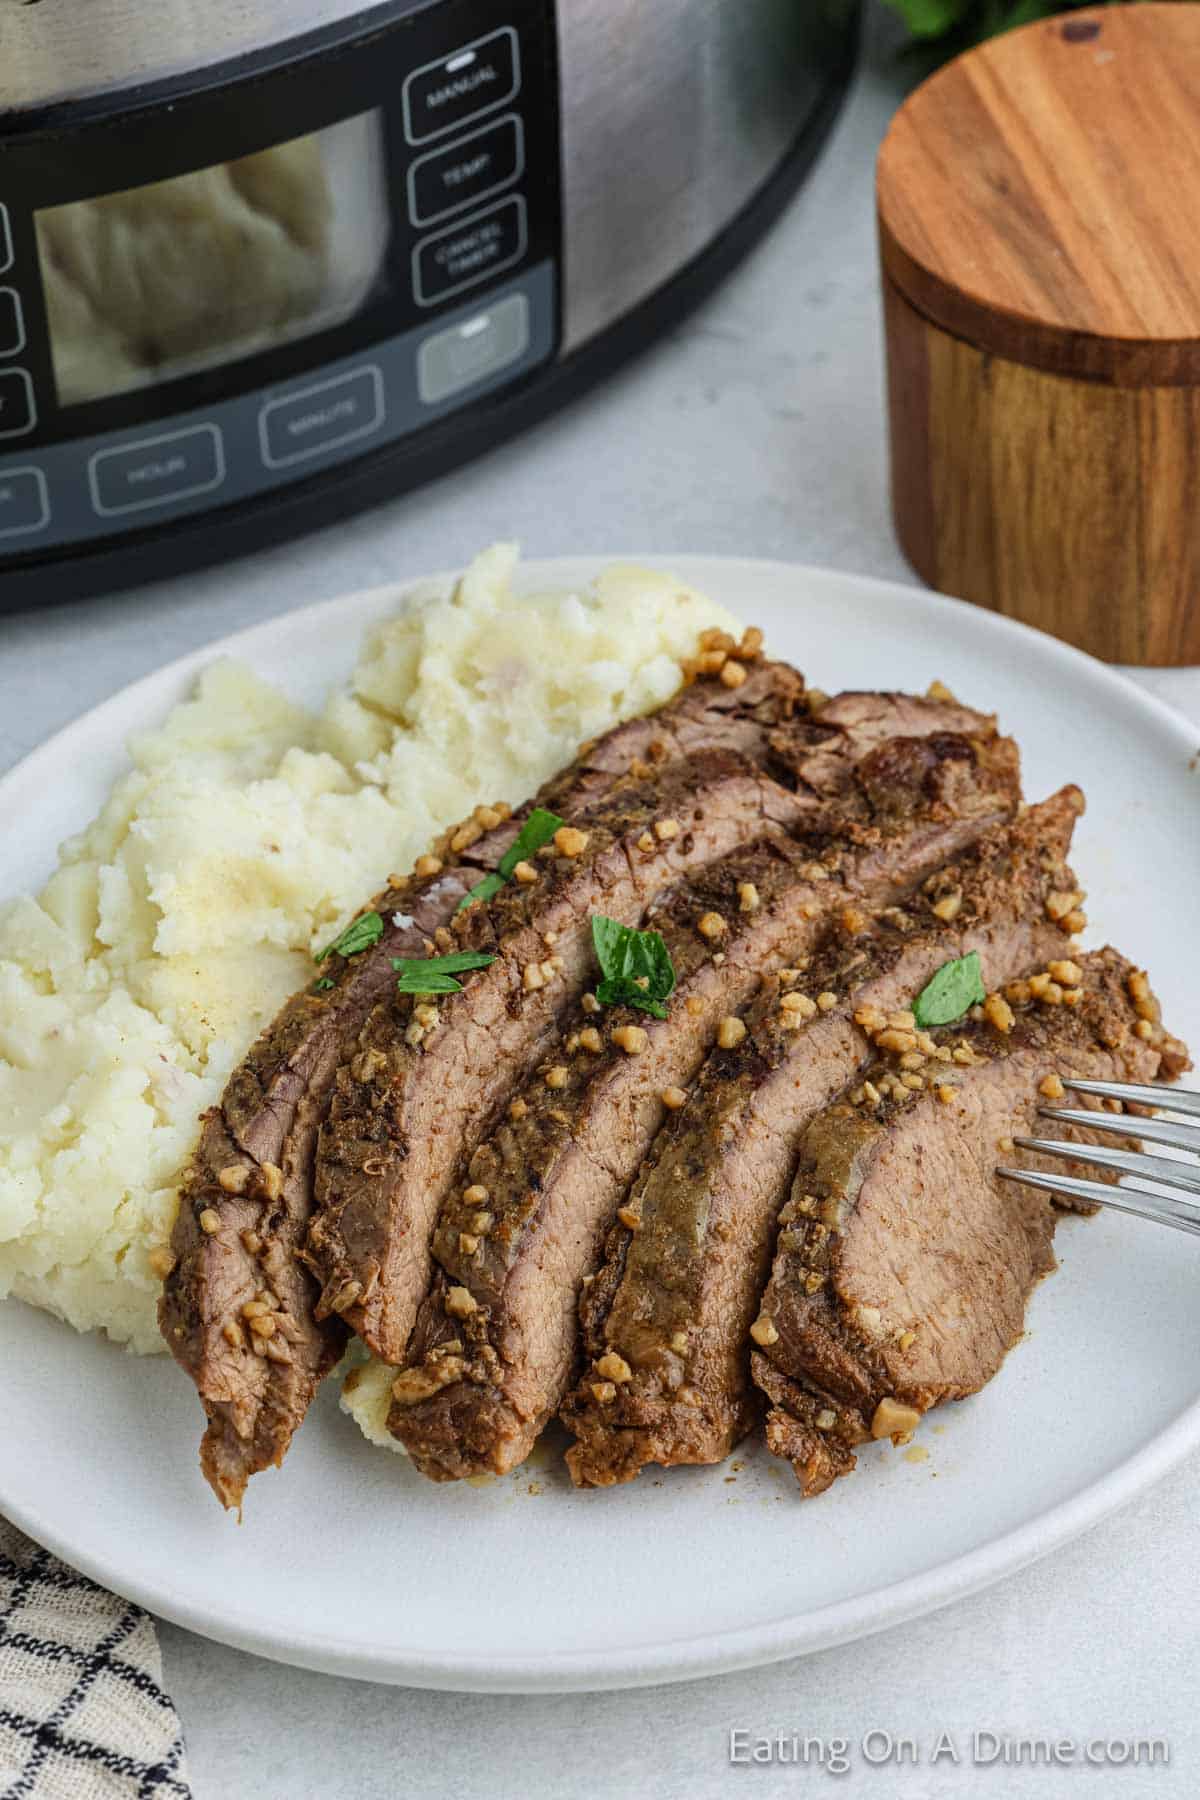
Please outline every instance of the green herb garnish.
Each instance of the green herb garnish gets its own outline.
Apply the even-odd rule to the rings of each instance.
[[[1084,4],[1094,4],[1094,0],[887,0],[888,4],[904,18],[914,38],[921,42],[938,42],[950,51],[956,51],[1012,28],[1062,12],[1069,12]]]
[[[952,1024],[958,1021],[975,1005],[982,1003],[986,997],[978,952],[972,952],[964,957],[947,962],[935,974],[917,997],[913,1009],[917,1026],[922,1029]]]
[[[489,901],[505,884],[504,879],[497,873],[493,872],[484,876],[483,880],[462,898],[455,909],[456,914],[475,904]]]
[[[497,959],[494,954],[472,951],[461,951],[439,957],[420,959],[393,959],[392,966],[398,973],[397,992],[411,994],[442,994],[461,991],[461,984],[455,977],[456,973],[486,967]]]
[[[318,992],[334,989],[335,984],[331,977],[323,977],[313,983],[311,991]]]
[[[510,879],[518,863],[528,859],[553,838],[554,834],[565,825],[563,819],[546,809],[534,808],[524,823],[514,843],[501,859],[497,870],[503,882]]]
[[[518,863],[535,855],[565,823],[560,817],[545,809],[534,808],[525,822],[513,844],[501,859],[496,872],[485,876],[459,903],[456,912],[479,902],[489,900],[510,880]]]
[[[671,958],[664,941],[658,932],[637,930],[603,915],[592,915],[593,941],[603,976],[595,995],[602,1005],[627,1004],[662,1020],[667,1017],[665,1002],[675,987],[676,977]]]
[[[376,943],[383,936],[384,925],[380,915],[373,911],[362,914],[353,920],[338,937],[316,953],[314,960],[321,962],[334,953],[346,958],[359,954]]]

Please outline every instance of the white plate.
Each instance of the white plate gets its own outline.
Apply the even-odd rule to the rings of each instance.
[[[1191,1239],[1111,1215],[1061,1228],[1061,1270],[1035,1294],[1028,1336],[981,1397],[933,1415],[918,1435],[928,1461],[872,1446],[854,1476],[818,1502],[800,1503],[789,1469],[752,1447],[718,1470],[679,1470],[610,1492],[575,1494],[549,1449],[516,1476],[484,1487],[426,1485],[403,1461],[368,1447],[326,1389],[281,1471],[255,1478],[241,1529],[218,1510],[196,1467],[200,1412],[189,1385],[168,1359],[135,1359],[15,1303],[0,1306],[0,1508],[32,1536],[100,1581],[184,1626],[251,1651],[332,1672],[420,1686],[521,1691],[614,1687],[698,1676],[814,1650],[889,1626],[972,1592],[1055,1548],[1146,1488],[1200,1440],[1200,1346],[1195,1327],[1200,1250]],[[819,685],[925,687],[934,676],[1000,717],[1021,741],[1031,797],[1076,778],[1091,795],[1076,858],[1100,932],[1147,966],[1167,997],[1169,1026],[1200,1042],[1200,962],[1193,953],[1200,878],[1195,730],[1109,670],[1049,639],[976,609],[894,585],[772,563],[676,557],[669,566],[754,622]],[[92,815],[121,766],[125,735],[156,723],[216,651],[233,653],[310,701],[348,669],[361,628],[396,606],[396,589],[346,598],[257,627],[144,680],[80,720],[0,782],[1,892],[37,882],[52,868],[56,842]],[[526,565],[521,581],[541,589],[587,581],[602,558]]]

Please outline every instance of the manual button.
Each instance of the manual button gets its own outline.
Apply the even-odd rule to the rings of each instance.
[[[208,492],[220,486],[226,476],[221,433],[215,425],[202,425],[152,437],[94,454],[89,461],[89,480],[95,511],[104,516],[154,508]]]
[[[422,307],[431,305],[511,267],[520,261],[526,251],[526,216],[524,199],[518,195],[502,201],[487,212],[473,217],[423,240],[413,252],[413,279],[415,299]]]
[[[520,66],[517,33],[508,25],[412,72],[403,85],[403,105],[406,134],[410,143],[417,144],[460,126],[466,122],[513,99],[520,87]]]

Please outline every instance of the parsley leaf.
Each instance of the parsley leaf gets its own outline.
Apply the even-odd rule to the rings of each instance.
[[[917,42],[937,41],[953,52],[999,33],[1062,11],[1070,11],[1083,4],[1083,0],[886,0],[904,19]]]
[[[504,879],[496,872],[488,874],[467,894],[462,898],[455,909],[456,914],[471,906],[491,899],[505,884]]]
[[[334,981],[328,977],[323,977],[313,983],[311,991],[314,993],[333,989],[335,985]]]
[[[669,952],[660,934],[655,931],[639,931],[603,915],[592,915],[593,940],[603,977],[596,990],[596,996],[602,1005],[628,1005],[661,1019],[667,1018],[665,1002],[675,987],[676,978]]]
[[[524,822],[514,843],[501,859],[496,872],[488,875],[459,903],[456,913],[476,903],[489,900],[510,880],[517,864],[534,856],[539,849],[552,839],[564,822],[560,817],[545,809],[535,807]]]
[[[667,1019],[667,1008],[659,1001],[652,997],[635,983],[612,980],[603,980],[596,986],[596,997],[602,1006],[627,1005],[659,1019]]]
[[[392,966],[398,973],[397,992],[411,994],[442,994],[460,991],[461,983],[454,978],[457,973],[485,967],[498,959],[494,954],[472,951],[460,951],[439,957],[420,959],[393,959]]]
[[[514,843],[502,858],[498,866],[498,871],[503,881],[509,880],[518,863],[531,857],[551,839],[564,823],[560,817],[545,809],[534,808],[524,823]]]
[[[956,1023],[975,1005],[984,1002],[986,991],[982,977],[979,952],[971,952],[965,957],[948,962],[939,969],[919,994],[913,1006],[917,1026],[922,1029]]]
[[[339,936],[316,953],[314,960],[319,963],[334,953],[346,958],[359,954],[377,942],[383,934],[384,926],[380,915],[373,911],[362,914],[351,922]]]

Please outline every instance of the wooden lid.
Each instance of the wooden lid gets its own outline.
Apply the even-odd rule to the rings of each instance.
[[[924,84],[898,112],[880,153],[877,190],[884,269],[912,305],[943,329],[999,356],[1053,371],[1127,386],[1200,384],[1200,4],[1150,3],[1077,12],[1010,32],[956,59]]]

